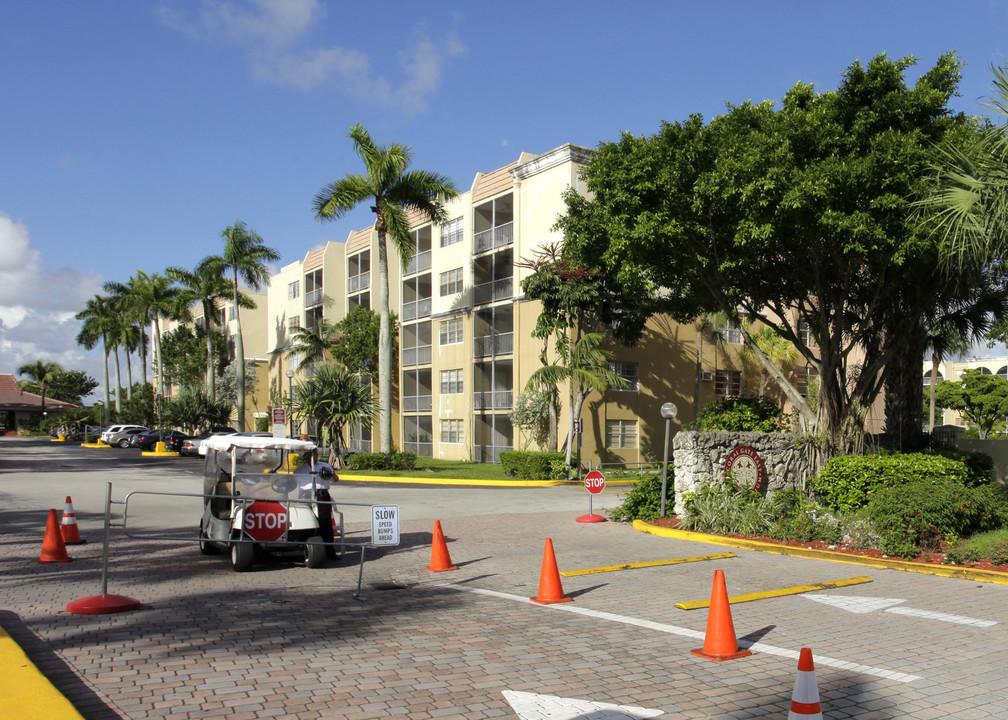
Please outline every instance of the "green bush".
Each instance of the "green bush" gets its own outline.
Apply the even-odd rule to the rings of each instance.
[[[744,431],[767,432],[786,432],[790,430],[790,421],[776,404],[766,398],[744,397],[724,397],[706,405],[692,425],[694,429],[701,431]]]
[[[977,486],[992,483],[994,463],[993,459],[989,454],[955,449],[939,450],[938,455],[965,463],[970,478],[963,483],[972,486]]]
[[[936,479],[906,483],[899,486],[882,488],[875,492],[862,512],[882,538],[878,549],[889,555],[911,558],[916,557],[922,549],[939,550],[946,537],[967,537],[1002,526],[1006,508],[1003,490],[990,487],[973,488],[956,481]]]
[[[409,471],[415,469],[416,463],[416,455],[411,452],[391,452],[389,453],[354,453],[346,458],[347,467],[351,470],[372,470]]]
[[[555,474],[554,468],[557,461],[565,466],[565,454],[557,452],[520,451],[501,451],[500,458],[502,468],[507,476],[523,480],[544,480],[553,479]]]
[[[726,534],[767,534],[770,530],[774,510],[756,491],[738,484],[731,480],[722,485],[706,485],[695,491],[686,493],[683,499],[684,509],[681,525],[688,530]]]
[[[628,522],[635,520],[650,520],[661,516],[661,500],[662,478],[661,474],[649,474],[635,484],[630,492],[625,496],[620,504],[608,513],[610,519],[615,521]],[[670,513],[675,504],[674,489],[674,480],[670,470],[666,490],[666,514]]]
[[[874,494],[884,489],[901,487],[909,483],[941,480],[971,485],[975,476],[967,467],[965,461],[934,454],[915,453],[911,454],[836,456],[827,461],[817,476],[810,478],[809,485],[816,497],[820,499],[829,507],[844,513],[851,512],[865,506]]]

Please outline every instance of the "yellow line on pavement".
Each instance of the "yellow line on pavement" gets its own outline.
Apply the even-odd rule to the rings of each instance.
[[[83,716],[73,706],[49,681],[30,660],[21,648],[4,629],[0,628],[0,700],[4,717],[13,718],[20,720],[49,720],[56,718],[63,720],[83,720]]]
[[[872,578],[862,576],[828,582],[784,588],[728,597],[730,604],[740,603],[769,598],[803,593],[812,591],[830,589],[872,582]],[[685,602],[674,604],[678,609],[688,610],[709,607],[710,603],[709,600]]]
[[[676,564],[736,557],[735,553],[727,552],[708,555],[631,563],[619,565],[578,570],[561,572],[561,576],[568,577],[608,572]]]

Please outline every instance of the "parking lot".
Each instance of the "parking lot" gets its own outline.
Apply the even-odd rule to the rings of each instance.
[[[588,718],[734,718],[787,717],[800,647],[812,648],[824,718],[996,718],[1008,709],[1008,660],[1004,654],[1008,586],[737,550],[734,557],[567,576],[562,589],[574,601],[544,606],[528,601],[539,592],[545,540],[551,538],[560,572],[725,553],[729,548],[650,535],[618,523],[576,523],[587,510],[587,493],[577,488],[457,488],[340,483],[332,493],[336,502],[400,506],[401,544],[367,551],[360,600],[355,598],[360,567],[354,557],[312,571],[289,559],[268,559],[247,573],[233,573],[223,558],[200,555],[195,543],[199,499],[136,496],[137,534],[151,528],[150,537],[130,538],[120,529],[112,531],[109,592],[138,599],[140,610],[112,615],[67,614],[66,603],[100,592],[103,502],[107,481],[117,500],[132,491],[199,493],[199,461],[140,457],[138,453],[5,438],[0,445],[0,622],[86,718]],[[678,609],[675,604],[709,598],[715,569],[724,570],[729,596],[864,576],[871,582],[731,605],[731,616],[739,644],[754,651],[750,657],[716,663],[689,653],[704,644],[708,611]],[[37,564],[49,507],[61,508],[71,494],[85,545],[71,546],[71,564]],[[432,521],[441,520],[455,572],[430,573]],[[348,539],[364,542],[371,531],[364,517],[348,517]],[[608,492],[593,502],[595,510],[615,505],[619,496]]]

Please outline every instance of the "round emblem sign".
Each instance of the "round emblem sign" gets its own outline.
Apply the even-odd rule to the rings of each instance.
[[[725,479],[727,480],[730,472],[736,483],[740,485],[750,487],[757,492],[761,492],[763,488],[765,471],[763,462],[759,455],[751,446],[738,446],[731,451],[727,457],[724,465]]]

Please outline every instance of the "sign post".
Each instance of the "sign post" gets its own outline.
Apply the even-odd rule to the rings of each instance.
[[[272,429],[273,437],[278,438],[283,438],[287,437],[286,420],[286,412],[284,408],[280,407],[276,407],[272,409]]]
[[[584,485],[589,494],[589,514],[576,518],[576,522],[591,523],[605,522],[606,518],[600,515],[592,513],[592,499],[594,495],[599,494],[605,489],[605,477],[599,470],[590,470],[586,475],[584,481]]]

